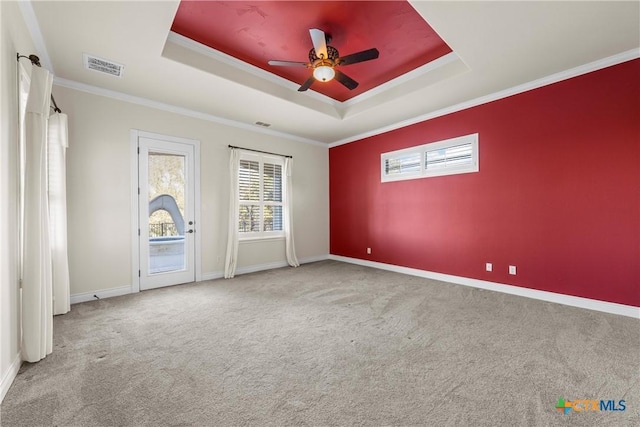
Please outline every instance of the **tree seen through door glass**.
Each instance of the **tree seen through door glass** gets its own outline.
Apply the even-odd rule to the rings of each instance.
[[[168,195],[174,198],[177,205],[181,216],[184,218],[185,194],[185,175],[184,156],[175,155],[160,153],[149,153],[149,199],[150,201],[161,195]],[[149,220],[149,237],[173,236],[177,236],[178,233],[175,222],[167,209],[161,209],[151,213]]]
[[[165,153],[156,153],[150,152],[148,156],[149,236],[149,274],[156,274],[165,273],[183,270],[186,266],[185,235],[185,179],[186,175],[185,156]]]

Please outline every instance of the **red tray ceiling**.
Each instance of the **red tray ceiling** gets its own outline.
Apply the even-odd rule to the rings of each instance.
[[[311,74],[311,70],[303,67],[277,67],[268,65],[269,59],[307,62],[309,50],[313,48],[308,29],[319,28],[332,37],[331,45],[338,49],[341,56],[376,47],[380,53],[379,59],[341,67],[341,71],[361,84],[354,90],[350,91],[335,80],[325,83],[315,82],[311,89],[339,101],[345,101],[451,52],[450,48],[406,1],[226,1],[181,1],[171,29],[177,33],[301,85]]]

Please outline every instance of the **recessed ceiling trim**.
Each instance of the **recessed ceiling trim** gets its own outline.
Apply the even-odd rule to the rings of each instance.
[[[275,100],[284,101],[292,107],[301,107],[315,113],[319,113],[334,119],[342,119],[338,107],[319,100],[311,96],[306,96],[291,87],[280,85],[234,66],[167,40],[162,50],[161,57],[174,62],[180,66],[186,66],[204,73],[201,77],[203,81],[210,81],[212,85],[221,84],[230,84],[239,85],[238,90],[242,91],[249,89],[267,95]]]
[[[343,107],[348,108],[354,105],[378,95],[394,87],[408,82],[447,65],[460,60],[459,56],[453,51],[445,55],[406,73],[398,77],[359,95],[343,102],[342,103]]]
[[[57,77],[54,77],[54,84],[59,86],[77,90],[95,95],[102,96],[147,107],[153,108],[173,113],[233,127],[296,141],[309,144],[328,148],[327,144],[319,141],[275,130],[262,127],[258,127],[253,124],[249,124],[185,108],[119,92],[90,85]]]
[[[455,62],[463,62],[455,52],[451,52],[445,55],[376,87],[344,102],[337,101],[312,89],[305,91],[299,95],[304,96],[309,96],[333,107],[338,115],[342,118],[349,114],[350,108],[385,92],[393,88],[417,79]],[[186,37],[171,31],[166,40],[179,46],[241,70],[291,90],[297,91],[299,85],[263,69],[240,60],[232,56]]]
[[[167,41],[226,64],[237,68],[241,70],[284,87],[291,90],[297,91],[299,85],[284,78],[271,73],[260,68],[238,59],[232,56],[183,36],[170,30]],[[314,91],[307,91],[304,95],[310,96],[333,107],[338,107],[341,103],[327,96]]]
[[[336,141],[329,144],[329,148],[331,148],[401,128],[414,124],[484,104],[535,89],[585,74],[616,65],[632,60],[640,58],[640,49],[635,48],[612,56],[550,75],[545,77],[484,96],[480,97],[409,119]]]

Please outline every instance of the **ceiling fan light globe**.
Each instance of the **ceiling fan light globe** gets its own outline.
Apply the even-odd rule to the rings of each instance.
[[[313,75],[315,79],[322,82],[326,82],[331,80],[335,77],[335,72],[333,68],[329,66],[324,65],[317,67],[313,70]]]

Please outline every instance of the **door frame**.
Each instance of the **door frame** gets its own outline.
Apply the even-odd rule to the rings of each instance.
[[[144,131],[136,129],[130,129],[130,136],[131,185],[131,259],[132,263],[131,276],[131,292],[134,293],[140,292],[140,257],[139,214],[139,175],[138,142],[139,138],[147,138],[170,142],[186,144],[193,146],[194,152],[194,191],[195,195],[194,202],[194,219],[196,227],[195,240],[195,255],[194,259],[195,277],[195,282],[202,281],[201,241],[200,223],[201,217],[201,205],[200,200],[201,196],[200,187],[200,141],[196,140],[159,134]]]

